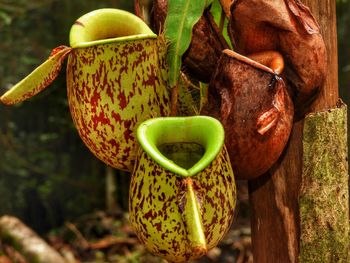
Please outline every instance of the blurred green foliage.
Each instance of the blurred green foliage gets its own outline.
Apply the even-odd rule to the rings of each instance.
[[[12,214],[18,216],[35,229],[41,231],[45,231],[55,226],[61,225],[64,221],[95,210],[105,208],[104,176],[106,167],[91,154],[81,141],[73,125],[66,100],[65,77],[63,69],[58,79],[46,90],[38,96],[18,106],[10,107],[0,105],[0,214]],[[52,48],[62,44],[68,45],[68,36],[70,27],[78,17],[94,9],[105,7],[121,8],[132,11],[132,0],[0,0],[0,94],[20,80],[46,59]],[[350,1],[338,0],[337,5],[338,18],[339,70],[340,94],[349,105],[350,93],[348,88],[350,81]],[[127,196],[128,174],[118,178],[119,196]]]
[[[347,103],[349,106],[350,96],[349,88],[350,84],[350,1],[346,0],[342,0],[337,2],[337,18],[338,40],[338,48],[339,70],[339,79],[340,95]]]

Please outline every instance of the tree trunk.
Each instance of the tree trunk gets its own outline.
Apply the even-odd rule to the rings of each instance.
[[[321,31],[326,44],[328,55],[328,75],[321,93],[311,108],[312,113],[302,120],[295,122],[289,143],[283,155],[270,171],[258,179],[249,182],[249,186],[252,215],[252,236],[254,260],[259,263],[332,262],[349,262],[349,250],[348,179],[346,154],[347,150],[346,107],[337,104],[338,98],[337,42],[336,25],[336,0],[305,0],[304,3],[309,6],[321,26]]]
[[[116,211],[118,207],[116,197],[116,181],[115,176],[116,176],[115,172],[112,167],[106,166],[106,180],[105,184],[106,190],[106,210],[109,212],[114,212]]]
[[[319,113],[311,114],[305,119],[303,139],[303,170],[299,201],[300,223],[300,247],[299,256],[300,262],[350,262],[349,251],[349,219],[348,180],[347,147],[346,106],[339,104],[339,108]]]

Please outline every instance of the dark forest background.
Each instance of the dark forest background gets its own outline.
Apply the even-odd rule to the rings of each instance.
[[[46,90],[38,96],[17,106],[11,107],[0,105],[0,215],[9,214],[16,216],[40,233],[44,233],[71,220],[94,211],[111,209],[110,198],[106,196],[106,178],[110,178],[105,174],[115,173],[115,185],[114,208],[127,211],[127,195],[129,179],[129,174],[110,170],[90,153],[78,136],[71,119],[66,98],[65,74],[63,69],[58,79]],[[19,81],[47,58],[52,48],[62,44],[69,45],[68,38],[70,27],[78,17],[94,9],[106,7],[118,8],[133,11],[133,1],[108,0],[0,0],[0,95]],[[340,97],[349,105],[350,97],[350,1],[337,1],[338,18],[339,76]]]

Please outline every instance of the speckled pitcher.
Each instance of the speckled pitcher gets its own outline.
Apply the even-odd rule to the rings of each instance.
[[[139,238],[151,252],[166,259],[171,262],[182,262],[202,256],[222,239],[229,228],[232,221],[236,200],[236,191],[234,178],[228,154],[224,145],[224,131],[220,122],[213,118],[204,116],[195,116],[191,117],[179,117],[157,118],[142,122],[137,131],[137,138],[141,145],[131,182],[129,200],[130,221]]]
[[[152,117],[167,116],[169,112],[169,103],[165,65],[166,46],[163,38],[155,35],[141,19],[134,15],[125,11],[114,9],[99,9],[91,12],[79,18],[72,27],[70,33],[70,47],[62,46],[56,48],[48,59],[28,76],[1,97],[1,101],[6,104],[14,104],[33,96],[50,84],[57,76],[61,68],[64,58],[68,56],[67,71],[67,90],[69,106],[73,120],[81,138],[91,151],[100,159],[107,164],[115,168],[132,171],[136,153],[136,141],[134,133],[138,123]]]

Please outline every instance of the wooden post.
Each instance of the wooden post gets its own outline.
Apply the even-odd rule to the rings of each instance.
[[[254,262],[261,263],[332,262],[349,262],[349,234],[347,152],[346,107],[339,105],[337,109],[338,95],[337,39],[336,26],[336,0],[303,0],[305,4],[310,7],[321,27],[321,31],[326,44],[328,55],[328,75],[321,93],[311,108],[312,114],[294,124],[293,129],[289,143],[283,155],[271,170],[261,177],[249,182],[249,188],[252,213],[252,235]]]

